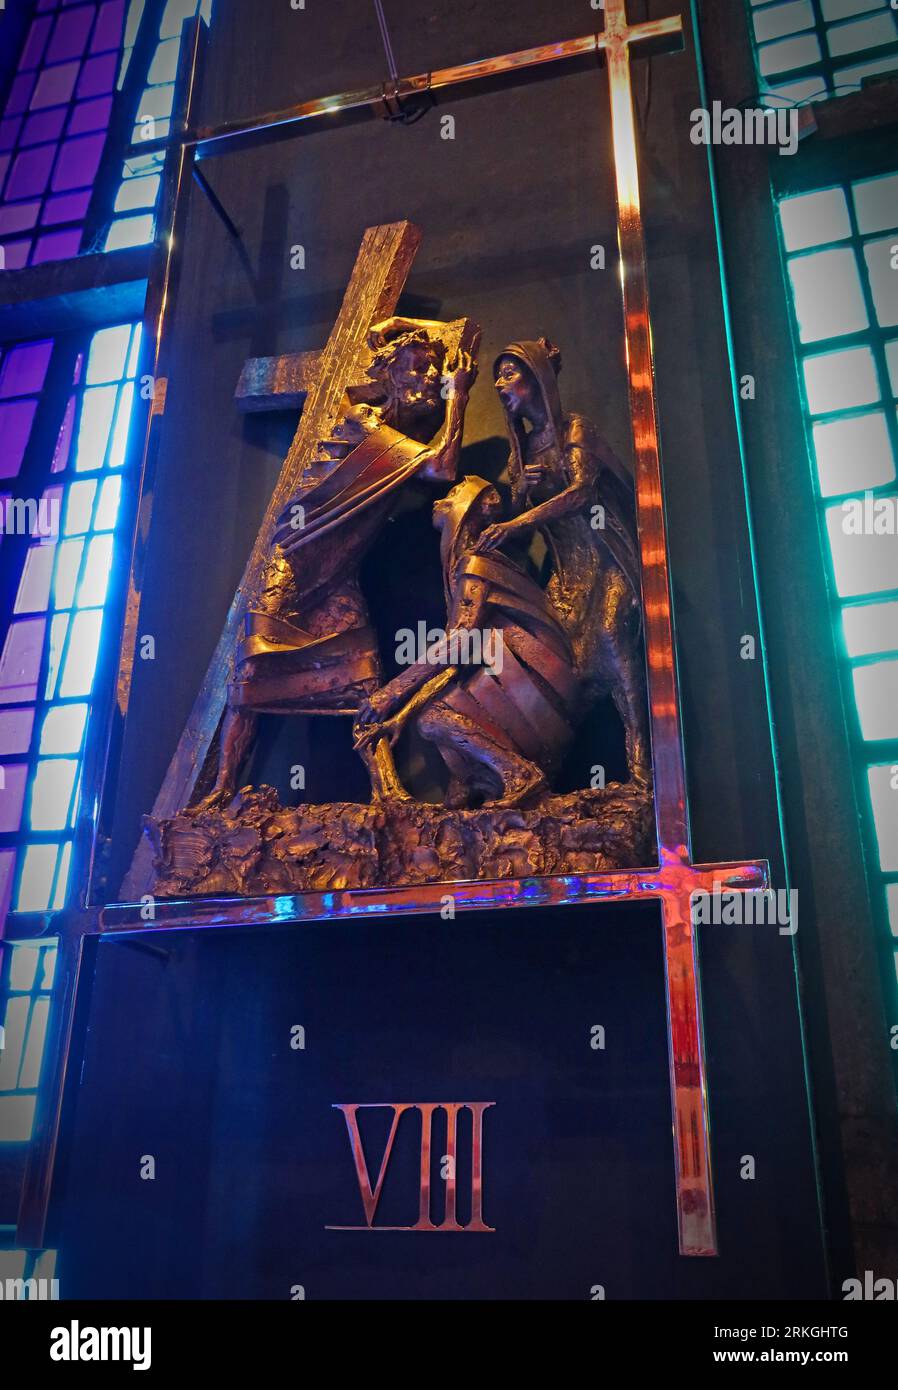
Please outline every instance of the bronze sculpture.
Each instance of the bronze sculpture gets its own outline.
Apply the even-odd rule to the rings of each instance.
[[[274,892],[395,885],[514,875],[594,872],[652,862],[653,808],[641,628],[640,577],[631,475],[584,416],[563,413],[557,383],[561,355],[546,339],[511,344],[496,360],[495,381],[509,428],[511,509],[504,521],[499,491],[481,477],[466,477],[434,504],[446,603],[446,634],[385,686],[358,576],[359,561],[392,508],[397,489],[412,476],[454,482],[479,330],[468,336],[471,351],[448,352],[447,325],[394,318],[372,330],[369,384],[356,389],[331,438],[321,442],[281,518],[260,604],[250,614],[230,697],[217,784],[210,796],[171,819],[146,823],[156,854],[158,893]],[[237,774],[260,711],[353,714],[355,743],[371,775],[372,803],[283,806],[271,787],[235,789]],[[603,694],[611,694],[624,725],[630,781],[558,795],[551,786],[577,731]],[[442,803],[419,801],[402,785],[392,748],[409,724],[438,749],[450,777]],[[546,579],[518,543],[539,533],[547,542],[549,573]]]
[[[221,808],[235,793],[240,770],[254,742],[257,714],[352,714],[381,681],[376,639],[358,581],[359,564],[394,506],[397,489],[414,477],[444,482],[455,478],[468,395],[475,378],[479,329],[465,325],[468,345],[449,356],[446,324],[395,317],[373,327],[368,336],[373,355],[366,384],[356,388],[331,438],[321,440],[305,467],[299,488],[282,512],[264,579],[260,604],[248,612],[220,740],[219,765],[214,787],[195,809],[206,811]],[[366,746],[364,753],[375,797],[399,789],[387,743]]]

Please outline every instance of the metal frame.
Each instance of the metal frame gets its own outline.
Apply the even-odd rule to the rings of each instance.
[[[474,81],[519,80],[548,64],[594,57],[604,61],[609,76],[625,333],[633,426],[659,854],[658,866],[604,875],[433,885],[422,888],[254,899],[196,900],[108,906],[97,914],[72,916],[62,954],[64,982],[54,1037],[60,1052],[48,1059],[44,1102],[27,1172],[20,1221],[20,1241],[33,1247],[43,1240],[75,1007],[79,1004],[78,978],[86,935],[193,928],[433,912],[449,888],[460,908],[650,899],[661,902],[665,956],[670,1078],[680,1251],[685,1255],[713,1255],[717,1251],[696,933],[691,915],[692,894],[765,890],[771,881],[767,861],[695,866],[691,856],[649,313],[647,264],[640,204],[637,135],[630,70],[631,48],[654,53],[682,47],[682,19],[676,16],[630,25],[624,0],[605,0],[605,28],[601,33],[306,103],[250,121],[198,128],[166,142],[172,167],[178,170],[161,244],[169,253],[154,265],[150,283],[159,310],[156,336],[157,360],[164,360],[165,335],[170,323],[180,255],[183,197],[190,162],[303,125],[306,121],[365,109],[380,115],[389,103]],[[140,549],[137,545],[119,668],[117,725],[126,717],[140,589]],[[145,535],[158,442],[158,410],[152,411],[140,471],[144,489],[139,540]]]

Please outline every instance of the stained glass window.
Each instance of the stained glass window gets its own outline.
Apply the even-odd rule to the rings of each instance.
[[[869,806],[873,860],[881,871],[884,902],[894,935],[898,940],[898,485],[898,311],[898,172],[874,178],[856,179],[779,200],[779,214],[799,351],[808,434],[829,553],[835,614],[855,716],[855,740],[862,792]]]
[[[0,998],[5,998],[5,1010],[3,1014],[3,1048],[0,1052],[0,1141],[5,1142],[27,1142],[31,1136],[37,1091],[57,955],[56,941],[41,941],[8,947],[3,954],[3,968],[0,974]]]
[[[9,626],[0,648],[0,892],[15,911],[42,911],[63,906],[67,895],[72,834],[80,787],[81,765],[114,550],[127,442],[132,418],[141,326],[128,323],[95,331],[77,357],[74,378],[53,456],[48,461],[42,495],[13,517],[11,501],[6,504],[7,514],[29,538]],[[17,390],[31,389],[46,366],[47,343],[17,346],[0,365],[0,398],[9,379]]]
[[[211,14],[212,0],[167,0],[162,14],[157,45],[147,76],[147,83],[138,106],[137,117],[132,133],[132,147],[124,162],[121,181],[114,205],[115,216],[106,238],[105,246],[108,251],[151,241],[155,232],[155,213],[161,179],[163,156],[160,152],[141,153],[141,146],[166,137],[170,132],[174,87],[184,21],[200,12],[208,23]]]
[[[859,88],[864,79],[881,73],[898,71],[898,12],[889,0],[750,0],[752,26],[759,72],[764,89],[789,102],[800,102],[823,98]]]
[[[126,0],[87,0],[83,3],[68,3],[64,0],[38,0],[0,122],[0,257],[6,270],[77,255],[107,135],[122,46]]]

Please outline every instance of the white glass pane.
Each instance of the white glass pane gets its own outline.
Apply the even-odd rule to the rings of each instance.
[[[868,768],[868,779],[879,850],[880,864],[883,872],[898,872],[898,768],[890,764],[881,764]]]
[[[851,658],[898,650],[898,601],[893,600],[873,604],[847,607],[841,611],[847,652]]]
[[[880,662],[857,668],[853,672],[854,688],[862,735],[865,740],[874,740],[898,738],[898,660]]]
[[[128,217],[115,222],[110,229],[107,237],[105,249],[109,251],[147,244],[154,239],[155,227],[155,218],[151,215],[146,216]]]
[[[84,543],[83,539],[76,539],[63,542],[59,545],[56,573],[54,585],[54,605],[56,609],[65,609],[72,606]]]
[[[868,243],[864,249],[878,324],[884,327],[898,325],[898,232],[892,237]]]
[[[81,472],[103,467],[118,389],[114,386],[102,386],[86,390],[83,399],[77,449],[76,471]]]
[[[86,385],[96,385],[119,380],[123,375],[130,337],[130,325],[123,325],[101,330],[94,334],[91,344],[86,375]]]
[[[881,9],[889,0],[821,0],[823,17],[827,21],[846,19],[864,13]]]
[[[16,1090],[24,1045],[26,1024],[31,1002],[27,996],[14,996],[8,1000],[5,1018],[5,1047],[0,1056],[0,1091]]]
[[[115,469],[121,468],[124,463],[128,438],[130,430],[132,409],[134,396],[134,382],[129,382],[122,387],[116,418],[116,422],[109,459],[109,467]]]
[[[89,707],[85,704],[56,705],[47,712],[42,726],[39,752],[46,755],[58,755],[80,752]]]
[[[133,379],[136,375],[138,369],[140,348],[142,336],[142,324],[138,322],[133,327],[132,342],[127,369],[127,374],[128,378]]]
[[[51,622],[51,630],[47,685],[45,695],[46,699],[53,699],[55,695],[60,661],[64,642],[70,619],[70,614],[62,613],[53,618]]]
[[[54,944],[45,948],[43,952],[43,972],[39,987],[48,991],[52,988],[58,954],[58,947]]]
[[[851,249],[832,249],[794,258],[788,262],[801,338],[805,343],[858,331],[868,327],[868,322],[855,255]]]
[[[175,82],[180,44],[179,39],[175,38],[161,43],[157,48],[148,75],[148,81],[150,85]]]
[[[35,1096],[0,1096],[0,1130],[5,1142],[26,1143],[30,1139],[33,1126],[35,1103]]]
[[[39,956],[39,948],[29,945],[19,945],[11,949],[11,958],[9,974],[9,989],[13,992],[30,990],[34,983]]]
[[[876,517],[871,500],[863,499],[853,508],[845,502],[828,508],[826,516],[838,592],[844,597],[854,597],[898,588],[898,544],[894,533],[875,534],[872,530]],[[860,525],[860,534],[855,530]]]
[[[35,1089],[38,1084],[43,1054],[49,1005],[47,998],[40,998],[34,1003],[20,1078],[20,1086],[24,1089]]]
[[[887,900],[890,923],[892,934],[898,937],[898,884],[889,884],[887,887]]]
[[[52,881],[58,855],[58,845],[29,845],[25,852],[16,906],[18,911],[45,911],[49,906]]]
[[[861,416],[815,424],[813,434],[820,489],[822,496],[832,496],[888,484],[895,476],[895,464],[885,417],[882,411]]]
[[[865,78],[887,72],[893,72],[898,70],[898,56],[891,55],[882,58],[857,65],[850,65],[837,69],[835,75],[835,84],[841,89],[846,87],[858,89]]]
[[[105,601],[108,587],[113,547],[113,538],[111,534],[104,534],[93,539],[90,543],[84,574],[77,597],[78,607],[83,608],[101,606]]]
[[[851,225],[846,196],[842,188],[831,188],[808,194],[783,199],[779,206],[785,244],[788,251],[797,251],[847,238],[851,235]]]
[[[193,16],[197,11],[197,0],[168,0],[161,23],[160,34],[161,39],[180,35],[184,20]]]
[[[90,529],[90,522],[97,486],[95,479],[72,482],[67,491],[63,533],[67,536],[82,535]]]
[[[57,875],[57,883],[52,906],[56,910],[62,910],[66,905],[72,848],[71,842],[67,842],[62,849]],[[79,786],[76,790],[73,810],[77,803],[80,792],[80,778]]]
[[[73,619],[72,632],[60,686],[60,696],[65,697],[77,697],[89,694],[92,686],[99,646],[102,612],[78,612]]]
[[[804,358],[803,367],[808,405],[811,414],[819,414],[871,404],[879,400],[880,392],[874,357],[870,347],[861,347],[845,351],[819,354]]]
[[[753,17],[756,38],[759,43],[770,40],[776,39],[814,27],[814,15],[810,0],[791,0],[791,2],[779,5],[755,13]]]
[[[885,344],[885,350],[892,391],[893,395],[898,396],[898,338]]]
[[[124,180],[117,194],[114,206],[115,213],[132,212],[136,210],[155,207],[161,177],[155,175],[137,179]]]
[[[38,762],[32,787],[30,813],[31,828],[39,832],[62,830],[68,825],[73,789],[79,765],[77,759],[52,759]]]
[[[857,182],[853,186],[853,194],[859,229],[863,234],[884,231],[898,226],[898,173],[889,176]]]
[[[831,56],[835,58],[858,52],[894,41],[898,35],[891,12],[870,16],[848,24],[835,26],[827,31],[827,42]]]
[[[50,589],[55,553],[55,547],[51,545],[32,546],[28,551],[14,608],[15,614],[26,613],[45,612],[48,606]]]
[[[114,530],[117,520],[121,490],[121,477],[110,477],[103,482],[96,514],[94,521],[94,531]]]
[[[759,50],[759,61],[761,72],[765,75],[783,72],[815,63],[821,58],[821,51],[817,37],[813,34],[806,34],[775,42]]]

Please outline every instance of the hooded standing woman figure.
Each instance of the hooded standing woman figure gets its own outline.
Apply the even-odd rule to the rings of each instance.
[[[584,415],[563,413],[557,378],[561,365],[561,352],[545,338],[510,344],[495,361],[495,383],[506,417],[511,448],[509,464],[513,514],[510,520],[489,525],[474,547],[482,555],[512,540],[526,540],[537,530],[545,538],[553,569],[545,591],[571,644],[576,671],[588,693],[588,702],[610,693],[624,725],[630,778],[645,785],[652,779],[641,627],[641,586],[633,477]]]

